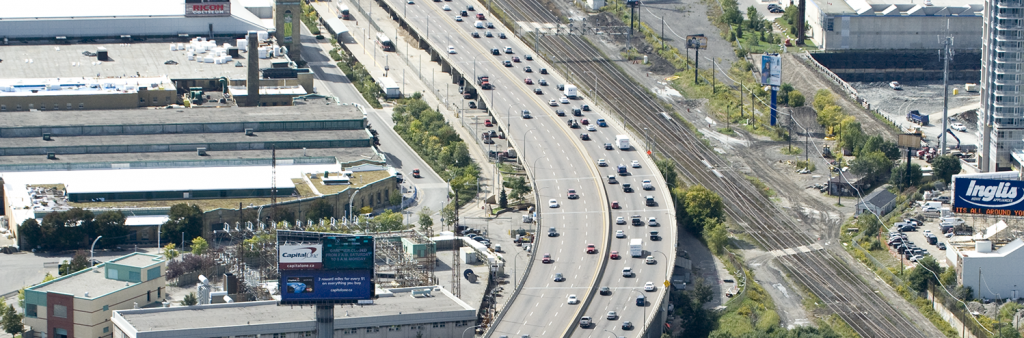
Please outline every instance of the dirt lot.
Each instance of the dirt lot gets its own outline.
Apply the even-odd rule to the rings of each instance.
[[[905,116],[911,110],[917,110],[930,116],[930,126],[922,127],[925,137],[925,141],[933,146],[937,144],[935,136],[940,134],[942,124],[942,106],[943,87],[941,81],[935,82],[925,82],[903,83],[902,90],[892,90],[886,82],[854,82],[850,83],[858,92],[860,97],[868,101],[873,109],[879,109],[888,117],[902,127],[913,126],[918,126],[906,120]],[[980,92],[966,92],[963,88],[963,83],[951,83],[949,91],[949,115],[958,122],[963,123],[967,129],[965,132],[954,132],[964,144],[978,144],[976,111],[980,106]],[[956,146],[956,140],[948,139],[949,146]],[[953,95],[954,89],[959,89],[959,94]]]

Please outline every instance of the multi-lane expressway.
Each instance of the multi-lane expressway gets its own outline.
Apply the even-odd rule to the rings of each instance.
[[[551,108],[548,102],[561,96],[555,85],[566,82],[556,74],[539,74],[541,68],[554,69],[540,60],[526,61],[525,54],[534,54],[486,11],[483,4],[464,0],[437,2],[419,1],[409,5],[406,0],[384,0],[386,4],[472,84],[478,75],[488,75],[495,87],[492,91],[482,90],[480,94],[520,154],[521,160],[535,183],[542,233],[554,226],[560,237],[540,237],[534,252],[535,264],[513,304],[503,312],[492,335],[518,337],[527,334],[533,337],[607,335],[606,330],[618,336],[640,336],[646,323],[655,318],[664,295],[669,263],[673,261],[676,228],[668,194],[653,163],[636,147],[630,150],[605,150],[604,143],[614,143],[615,135],[625,133],[614,124],[588,132],[585,125],[573,130],[567,124],[573,106],[592,103],[577,99]],[[653,255],[657,262],[651,265],[644,264],[644,258],[630,258],[628,244],[630,238],[643,238],[645,255]],[[607,184],[607,175],[616,175],[616,167],[621,164],[628,166],[628,176],[615,176],[619,182],[631,184],[635,192],[624,192],[621,184]],[[483,13],[486,21],[494,22],[496,29],[474,28],[477,13]],[[592,317],[596,323],[589,328],[579,330],[576,320],[584,315]],[[594,124],[598,118],[613,119],[598,112],[584,112],[582,117]],[[470,5],[476,7],[460,23],[454,19]],[[640,181],[651,179],[656,188],[652,191],[643,191]],[[628,223],[632,215],[641,215],[643,226],[633,226]],[[633,278],[622,278],[622,267],[631,267],[636,274]],[[518,56],[523,61],[506,68],[501,62]],[[640,293],[648,298],[644,307],[638,307],[634,301]],[[620,324],[628,320],[637,327],[631,331],[623,331]],[[612,295],[598,295],[597,288],[608,285]],[[550,254],[554,262],[546,265],[539,261],[543,254]],[[664,240],[650,241],[650,231],[658,231]],[[645,206],[646,195],[655,196],[656,206]],[[571,200],[567,199],[568,189],[575,189],[580,198]],[[618,251],[623,259],[607,260],[610,251]],[[647,281],[657,286],[654,292],[645,292],[643,288]],[[606,320],[607,311],[618,311],[619,319]],[[574,294],[581,300],[579,304],[568,304],[567,298]],[[628,220],[626,225],[612,224],[619,215]],[[587,244],[596,245],[597,253],[586,254]],[[627,238],[614,238],[614,230],[623,230]],[[660,226],[647,226],[649,217],[655,217]],[[521,118],[522,110],[531,111],[532,119]],[[597,167],[597,159],[605,159],[609,167]],[[549,199],[555,199],[560,207],[548,208]],[[569,116],[555,116],[555,109],[565,110]],[[553,277],[560,272],[566,281],[556,282]],[[588,133],[591,140],[581,140],[580,133]],[[500,55],[491,55],[491,48],[501,49]],[[505,33],[510,39],[498,39],[499,33]],[[548,86],[537,85],[542,78],[548,82]],[[504,53],[505,47],[512,47],[513,54]],[[631,167],[634,160],[639,161],[640,168]],[[470,37],[471,32],[479,32],[480,38]],[[610,208],[613,201],[618,203],[619,209]],[[525,84],[525,78],[530,78],[534,85]],[[542,94],[535,94],[534,88],[541,88]],[[528,66],[534,71],[527,73],[523,68]],[[494,37],[485,37],[488,30]],[[450,45],[454,53],[447,53]]]

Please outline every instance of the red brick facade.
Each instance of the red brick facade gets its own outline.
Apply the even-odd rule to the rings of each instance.
[[[57,338],[56,329],[62,329],[67,331],[67,337],[75,337],[74,332],[74,296],[54,293],[47,293],[47,307],[46,311],[47,325],[46,331],[48,337]],[[66,314],[66,318],[59,318],[55,316],[54,309],[56,305],[64,305],[67,309]]]

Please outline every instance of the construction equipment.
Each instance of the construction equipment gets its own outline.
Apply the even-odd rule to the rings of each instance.
[[[823,145],[822,153],[822,157],[827,158],[831,158],[834,156],[833,155],[830,149],[829,145]]]
[[[907,120],[922,125],[929,125],[929,116],[921,113],[917,110],[911,110],[906,116]]]
[[[957,141],[957,145],[952,149],[959,149],[961,144],[961,141],[955,134],[951,129],[946,129],[946,132],[953,137]],[[942,135],[940,132],[940,135],[937,136],[937,139],[941,139]]]

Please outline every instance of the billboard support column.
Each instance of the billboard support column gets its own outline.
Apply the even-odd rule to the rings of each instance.
[[[778,87],[772,85],[771,94],[771,101],[770,122],[770,126],[775,126],[777,122],[777,97]]]
[[[695,76],[694,84],[698,84],[698,79],[699,59],[699,48],[698,48],[696,49],[695,50],[695,56],[694,60],[695,64],[694,71],[694,78]]]
[[[315,315],[317,323],[316,325],[317,329],[317,338],[334,338],[334,311],[335,305],[331,304],[329,305],[316,305],[316,313]]]

